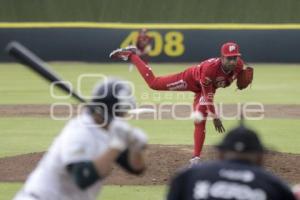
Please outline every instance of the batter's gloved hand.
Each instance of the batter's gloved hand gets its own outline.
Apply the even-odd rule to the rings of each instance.
[[[244,69],[237,75],[237,79],[236,83],[238,88],[239,89],[241,90],[246,88],[252,83],[253,79],[253,71],[254,71],[252,67],[246,67],[246,69]]]
[[[133,150],[139,151],[145,149],[147,145],[148,141],[148,137],[147,136],[144,132],[144,131],[138,128],[134,128],[131,133],[130,138],[130,143],[129,148],[131,148]]]
[[[125,121],[117,119],[116,119],[111,122],[111,123],[108,130],[110,135],[110,142],[109,144],[110,148],[116,149],[120,151],[124,151],[129,145],[130,141],[130,137],[132,130],[131,126]]]

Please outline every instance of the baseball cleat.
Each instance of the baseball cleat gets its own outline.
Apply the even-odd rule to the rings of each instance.
[[[115,50],[110,53],[109,57],[112,59],[120,59],[126,61],[128,60],[131,55],[136,53],[137,49],[135,46],[129,46],[125,48],[120,48]]]
[[[189,166],[191,167],[196,165],[200,163],[201,161],[200,157],[196,156],[197,157],[193,157],[193,158],[189,160]]]

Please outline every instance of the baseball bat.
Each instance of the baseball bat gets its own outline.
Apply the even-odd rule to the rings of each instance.
[[[45,62],[31,51],[21,44],[18,42],[14,41],[12,42],[11,42],[7,45],[6,50],[10,56],[14,57],[17,60],[21,63],[40,75],[45,79],[51,83],[55,83],[57,87],[71,95],[80,102],[84,103],[87,101],[84,99],[74,90],[67,84],[53,71],[50,68]]]
[[[74,90],[61,79],[55,72],[50,69],[49,65],[48,65],[40,58],[24,46],[18,42],[14,41],[12,42],[11,42],[7,45],[6,50],[9,54],[21,63],[40,75],[45,79],[51,83],[56,83],[56,86],[60,89],[70,94],[81,103],[87,103],[87,101],[83,98]],[[143,108],[138,108],[134,109],[130,109],[129,114],[139,114],[149,112],[149,108],[148,110],[144,110]],[[155,112],[155,109],[150,111]]]

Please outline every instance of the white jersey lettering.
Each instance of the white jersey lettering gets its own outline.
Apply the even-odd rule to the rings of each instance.
[[[195,184],[193,196],[196,200],[206,199],[210,197],[224,199],[248,200],[266,200],[267,196],[265,192],[261,189],[253,189],[247,185],[238,183],[234,183],[225,181],[218,181],[214,183],[210,183],[209,181],[199,181]]]

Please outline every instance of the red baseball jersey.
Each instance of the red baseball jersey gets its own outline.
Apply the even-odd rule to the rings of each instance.
[[[215,109],[213,105],[213,98],[217,88],[224,88],[230,86],[232,82],[236,79],[237,75],[242,71],[244,64],[243,60],[240,58],[238,58],[237,65],[233,71],[227,73],[223,70],[221,60],[220,58],[212,58],[202,62],[198,65],[194,67],[190,68],[190,69],[193,74],[193,80],[195,85],[198,84],[201,88],[201,97],[199,101],[207,104],[208,110],[213,114],[215,114]]]
[[[213,92],[218,88],[224,88],[229,86],[236,78],[243,68],[244,63],[242,59],[240,58],[238,59],[237,64],[237,65],[234,70],[228,73],[225,72],[222,67],[221,59],[219,58],[213,58],[206,60],[199,64],[197,67],[201,67],[198,69],[200,72],[200,77],[198,77],[200,81],[200,84],[205,87],[211,87],[211,88]]]

